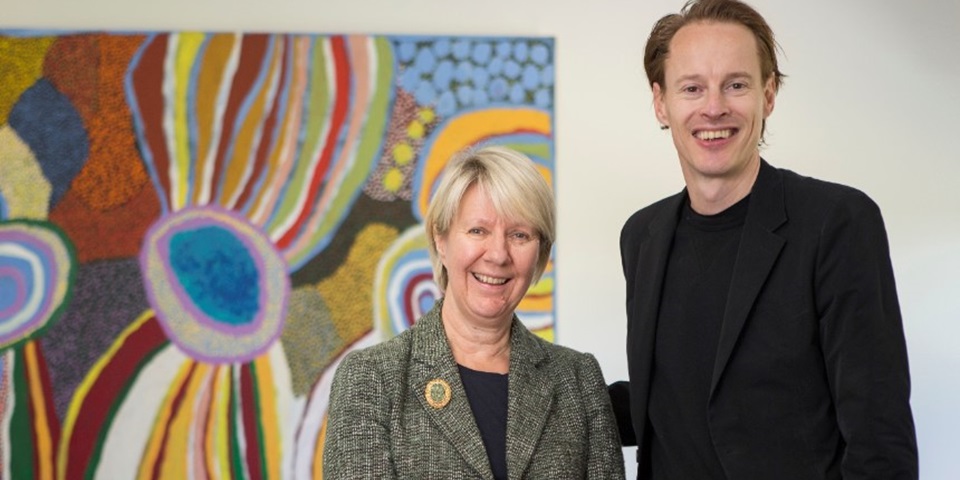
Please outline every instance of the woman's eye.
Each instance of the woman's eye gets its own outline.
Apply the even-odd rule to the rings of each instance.
[[[534,235],[528,232],[513,232],[510,237],[513,242],[520,244],[524,244],[533,240],[534,239]]]

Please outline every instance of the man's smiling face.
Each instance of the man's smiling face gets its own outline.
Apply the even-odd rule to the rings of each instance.
[[[664,85],[653,84],[655,111],[660,122],[670,128],[687,183],[718,178],[735,179],[749,171],[759,162],[759,145],[764,121],[773,109],[776,92],[772,78],[762,79],[757,42],[750,30],[740,24],[715,22],[697,22],[682,27],[671,40],[664,66]]]

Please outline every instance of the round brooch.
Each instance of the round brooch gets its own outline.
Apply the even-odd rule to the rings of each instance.
[[[425,397],[428,404],[435,409],[439,409],[444,407],[449,403],[451,396],[451,388],[447,382],[438,378],[427,383],[425,390]]]

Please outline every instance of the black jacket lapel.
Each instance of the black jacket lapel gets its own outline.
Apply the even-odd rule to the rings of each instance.
[[[786,216],[782,180],[779,172],[761,159],[761,168],[751,194],[751,198],[730,286],[711,383],[711,396],[715,390],[760,291],[775,263],[786,241],[774,231],[786,221]]]
[[[636,262],[627,262],[635,265],[633,284],[634,296],[630,318],[635,319],[628,324],[627,352],[629,357],[630,379],[647,379],[651,378],[658,315],[667,261],[679,218],[679,212],[686,198],[686,190],[669,197],[649,225],[647,230],[633,247],[638,249]],[[631,406],[631,415],[635,432],[646,432],[647,402],[649,392],[649,382],[631,382],[630,388]],[[638,434],[637,441],[639,453],[644,451],[643,436]]]

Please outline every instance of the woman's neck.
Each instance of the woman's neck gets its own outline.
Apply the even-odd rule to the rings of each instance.
[[[504,374],[508,373],[509,367],[511,322],[496,326],[478,326],[462,320],[441,315],[445,333],[455,361],[462,366],[478,371]]]

